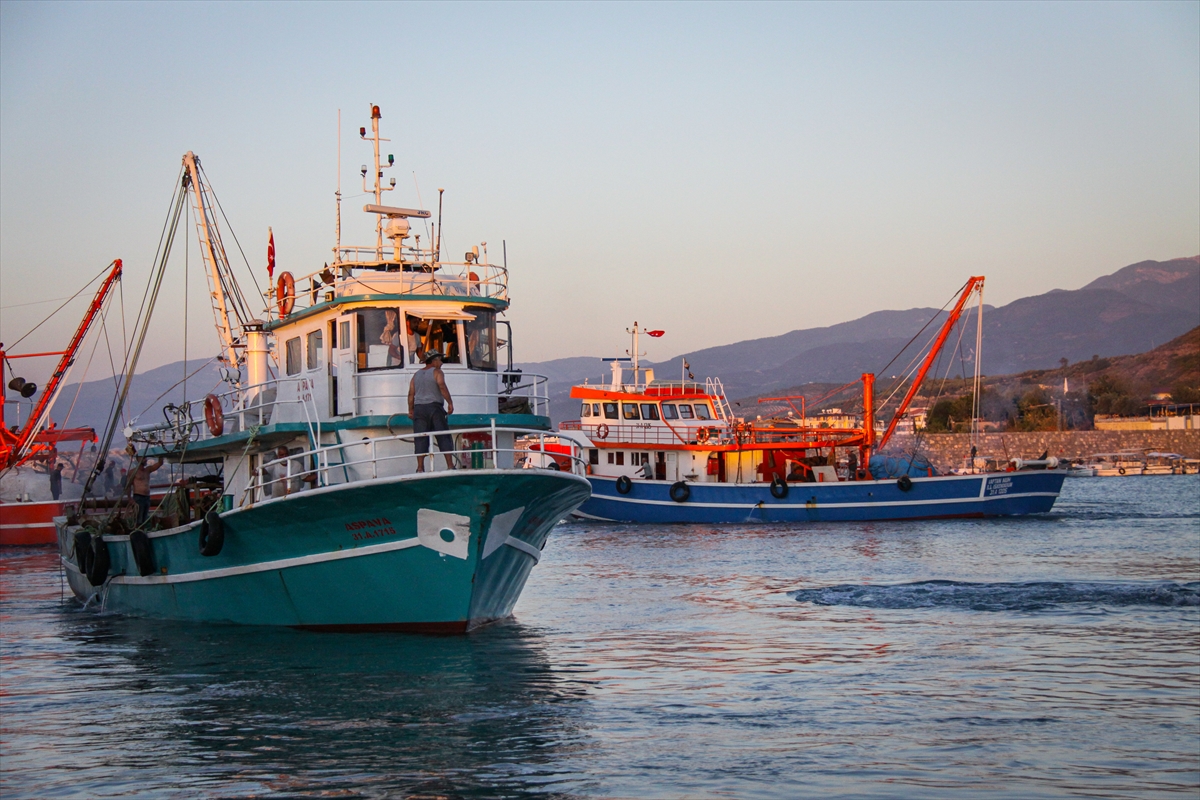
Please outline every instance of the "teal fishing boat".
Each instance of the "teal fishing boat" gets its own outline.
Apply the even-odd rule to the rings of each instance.
[[[485,242],[471,248],[460,263],[441,258],[440,217],[424,245],[408,220],[431,220],[430,211],[383,205],[384,172],[396,162],[380,159],[379,106],[371,106],[371,141],[374,147],[374,201],[363,209],[376,220],[374,247],[342,247],[340,193],[335,258],[307,275],[274,274],[273,237],[268,252],[268,307],[260,318],[251,315],[220,241],[216,201],[198,157],[186,154],[143,317],[150,318],[182,211],[190,202],[208,277],[221,353],[222,385],[201,399],[164,407],[162,422],[124,428],[138,458],[159,457],[189,468],[145,520],[135,507],[87,499],[91,485],[106,465],[97,462],[82,502],[56,521],[61,562],[75,596],[109,611],[169,619],[337,630],[465,631],[510,614],[553,526],[587,499],[591,490],[576,452],[540,468],[524,456],[530,447],[545,446],[550,423],[545,379],[512,368],[512,329],[501,317],[509,306],[507,265],[490,263]],[[415,432],[408,395],[415,378],[437,355],[450,397],[449,430],[427,456],[428,437]],[[143,322],[102,452],[107,453],[147,330]]]

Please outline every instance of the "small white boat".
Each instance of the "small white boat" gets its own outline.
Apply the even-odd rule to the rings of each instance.
[[[1067,477],[1096,477],[1098,474],[1096,467],[1081,461],[1073,461],[1066,466]]]
[[[1098,454],[1092,456],[1085,465],[1095,470],[1095,476],[1106,477],[1129,476],[1143,474],[1144,463],[1142,454],[1137,452],[1119,452],[1121,453]]]
[[[1145,453],[1142,475],[1169,475],[1176,474],[1176,463],[1182,459],[1181,454],[1156,452]]]

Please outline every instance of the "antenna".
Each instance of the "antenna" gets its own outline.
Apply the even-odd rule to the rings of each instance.
[[[335,249],[334,250],[335,260],[339,259],[340,248],[341,222],[340,209],[341,201],[341,110],[339,107],[338,112],[337,147],[337,189],[335,193],[336,201]]]
[[[440,255],[442,231],[442,201],[444,189],[439,187],[438,219],[436,239],[435,255],[434,259],[435,263],[440,263]]]

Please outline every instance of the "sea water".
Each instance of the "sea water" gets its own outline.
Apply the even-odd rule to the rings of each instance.
[[[926,797],[938,798],[1195,797],[1200,793],[1200,476],[1069,479],[1053,514],[1033,518],[858,524],[648,527],[567,523],[556,528],[512,619],[465,636],[353,635],[153,622],[82,610],[65,589],[52,551],[10,550],[0,555],[0,793],[3,797],[676,798]]]

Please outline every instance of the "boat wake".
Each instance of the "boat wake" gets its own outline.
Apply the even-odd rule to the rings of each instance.
[[[894,585],[870,586],[845,584],[791,592],[790,596],[799,602],[823,606],[846,606],[883,609],[953,608],[977,611],[1034,611],[1081,605],[1111,607],[1147,606],[1170,607],[1200,607],[1200,582],[1065,582],[975,583],[936,580]]]

